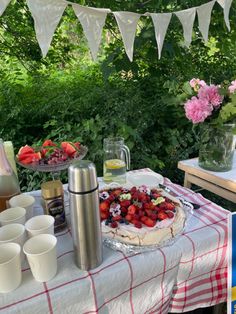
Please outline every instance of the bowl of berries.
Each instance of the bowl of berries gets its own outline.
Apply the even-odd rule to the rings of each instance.
[[[66,141],[59,143],[59,144],[49,139],[44,141],[42,145],[31,146],[27,145],[21,147],[18,152],[16,156],[16,160],[18,164],[25,168],[36,171],[45,172],[56,172],[67,169],[73,161],[83,159],[86,155],[88,150],[87,147],[82,145],[78,142],[66,142]]]

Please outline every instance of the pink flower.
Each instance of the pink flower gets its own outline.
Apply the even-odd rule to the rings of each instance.
[[[191,80],[190,79],[190,83],[189,81],[191,87],[196,91],[198,91],[199,88],[205,86],[206,84],[204,80],[201,80],[197,78],[198,79],[194,78]]]
[[[196,97],[192,97],[190,101],[189,99],[184,105],[186,117],[194,123],[204,122],[205,119],[212,114],[213,107],[212,107],[206,99],[199,99]]]
[[[236,80],[232,81],[230,87],[229,85],[229,89],[228,87],[230,93],[234,93],[236,89]]]
[[[206,86],[201,87],[198,92],[198,95],[199,99],[204,99],[208,101],[213,107],[219,107],[223,100],[223,97],[219,94],[218,87],[214,85],[209,85],[211,86],[206,85]]]

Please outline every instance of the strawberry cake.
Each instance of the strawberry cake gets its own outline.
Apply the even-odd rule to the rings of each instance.
[[[130,189],[122,188],[104,189],[99,192],[100,206],[100,210],[102,225],[102,233],[104,237],[114,239],[126,244],[142,246],[151,245],[160,245],[173,238],[183,230],[186,219],[186,214],[180,201],[164,191],[158,188],[149,188],[145,186],[138,187],[133,187]]]

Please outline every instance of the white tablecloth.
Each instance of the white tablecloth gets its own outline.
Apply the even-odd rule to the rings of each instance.
[[[75,266],[73,259],[72,237],[69,227],[63,232],[57,234],[58,242],[58,271],[56,277],[46,283],[40,283],[35,281],[27,264],[23,268],[23,278],[21,286],[11,293],[5,294],[0,294],[0,313],[88,313],[115,313],[156,313],[165,314],[169,312],[185,312],[196,308],[210,306],[227,300],[227,219],[229,212],[190,190],[176,185],[165,179],[165,184],[176,194],[183,195],[185,199],[202,205],[200,209],[196,210],[191,217],[185,231],[173,245],[164,247],[155,251],[146,253],[129,255],[103,247],[103,262],[101,266],[88,272],[82,271]],[[38,201],[34,209],[36,214],[42,213],[42,208],[40,202],[40,191],[32,192]],[[147,168],[139,171],[149,171]]]

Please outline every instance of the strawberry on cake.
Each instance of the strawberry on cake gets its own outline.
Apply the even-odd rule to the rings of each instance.
[[[182,231],[186,220],[186,215],[182,205],[179,200],[175,198],[161,189],[155,188],[149,188],[145,186],[138,187],[133,187],[130,189],[119,187],[120,188],[104,189],[99,192],[100,204],[100,211],[102,223],[102,234],[106,237],[115,239],[128,244],[143,246],[146,245],[160,245],[166,241],[173,238]]]

